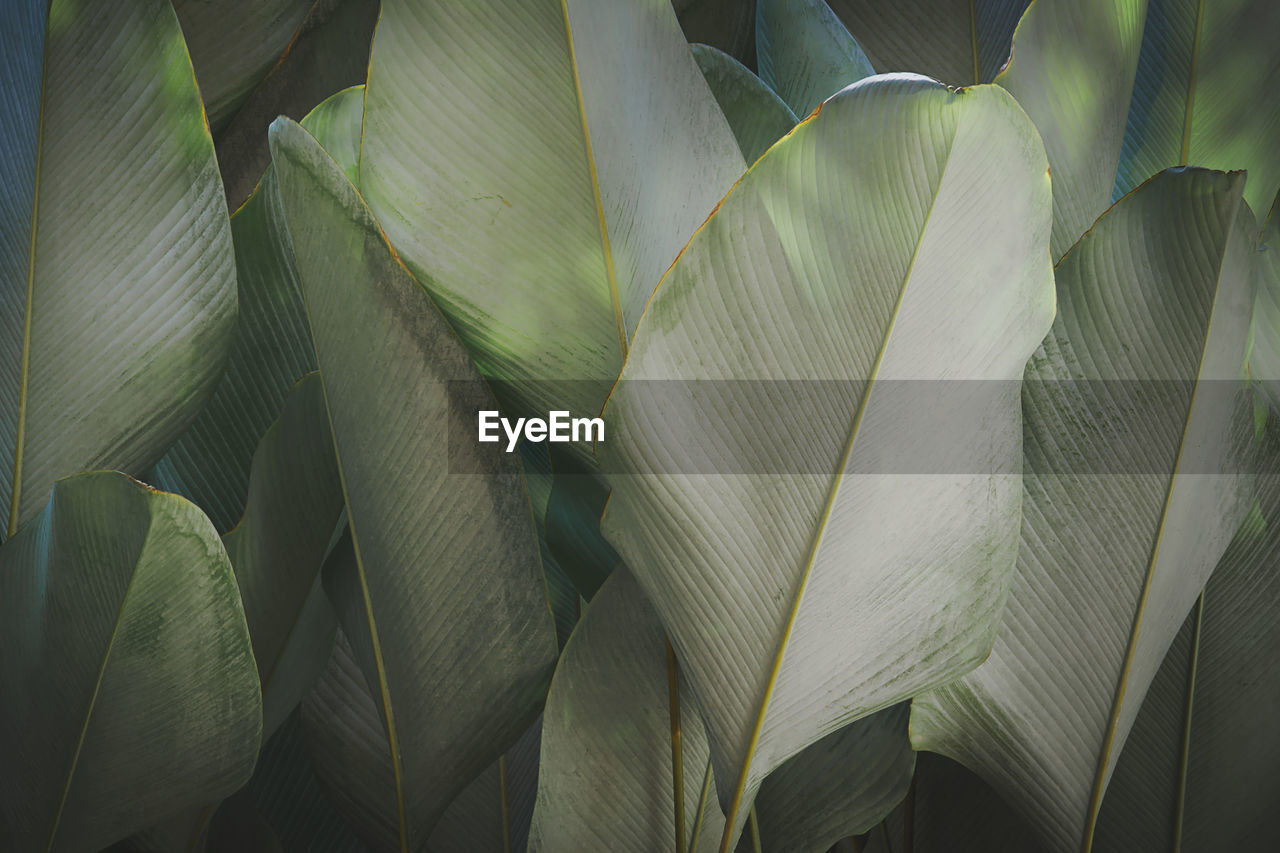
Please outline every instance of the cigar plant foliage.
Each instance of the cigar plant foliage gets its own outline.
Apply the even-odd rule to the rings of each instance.
[[[464,851],[1264,851],[1280,833],[1280,534],[1280,62],[1280,6],[1265,0],[681,0],[11,0],[0,7],[0,843],[5,850],[140,853]],[[591,419],[593,440],[545,440],[570,418]],[[482,411],[516,437],[486,441]]]

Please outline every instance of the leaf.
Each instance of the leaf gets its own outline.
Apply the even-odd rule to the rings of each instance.
[[[1143,697],[1172,639],[1249,507],[1249,461],[1239,450],[1252,434],[1252,410],[1241,380],[1253,294],[1253,216],[1240,200],[1244,176],[1188,169],[1164,172],[1112,207],[1057,267],[1059,317],[1024,377],[1025,446],[1022,543],[1008,610],[990,657],[979,669],[950,685],[914,698],[911,727],[914,746],[949,755],[979,773],[1035,827],[1050,849],[1089,850],[1101,799]]]
[[[1278,194],[1259,239],[1258,278],[1252,333],[1252,345],[1249,358],[1249,371],[1252,378],[1256,381],[1273,409],[1280,412],[1280,194]]]
[[[310,853],[362,853],[365,849],[325,796],[316,775],[304,741],[300,710],[295,709],[263,747],[253,776],[244,790],[244,794],[287,851],[306,851]],[[213,820],[216,825],[225,816],[218,814]]]
[[[1049,326],[1053,309],[1047,248],[1050,202],[1046,163],[1034,129],[1007,93],[992,86],[956,92],[914,75],[872,78],[845,90],[758,160],[688,245],[655,295],[608,407],[600,462],[614,490],[601,526],[657,609],[707,718],[721,799],[735,833],[763,776],[809,744],[858,718],[975,667],[986,655],[1001,614],[1017,541],[1019,432],[1018,380],[1026,359]]]
[[[243,520],[222,539],[233,566],[244,607],[262,687],[264,736],[268,737],[298,703],[327,662],[334,619],[319,587],[319,571],[344,503],[325,406],[324,390],[318,373],[302,379],[287,399],[279,420],[266,433],[255,456],[248,506]]]
[[[441,853],[486,853],[497,850],[521,853],[526,849],[537,787],[541,723],[538,719],[502,757],[487,768],[460,793],[447,809],[428,840],[427,849]]]
[[[751,70],[756,67],[755,36],[756,0],[671,0],[686,39],[690,42],[711,46],[724,52]]]
[[[315,3],[282,56],[215,140],[229,209],[237,210],[253,192],[271,159],[266,137],[269,124],[280,113],[300,121],[325,145],[332,141],[306,117],[320,104],[348,87],[359,85],[363,92],[373,31],[380,7],[379,0],[323,0]],[[341,162],[357,163],[358,154],[348,161],[334,153]],[[356,116],[362,115],[362,106],[350,108]],[[358,134],[355,139],[358,152]]]
[[[212,126],[220,130],[289,46],[313,5],[333,6],[335,0],[250,0],[214,3],[202,0],[172,0],[181,24]]]
[[[908,792],[916,761],[907,734],[908,706],[904,702],[857,721],[821,739],[780,766],[764,781],[756,801],[762,849],[823,853],[842,839],[867,832],[886,817]]]
[[[1280,30],[1280,7],[1269,0],[1196,0],[1149,0],[1141,53],[1113,198],[1118,198],[1160,170],[1177,165],[1193,165],[1216,169],[1248,171],[1249,181],[1243,195],[1246,202],[1260,214],[1280,189],[1280,63],[1275,62],[1275,33]]]
[[[1258,505],[1236,533],[1202,595],[1203,610],[1193,607],[1152,683],[1117,766],[1100,812],[1097,847],[1101,850],[1130,850],[1145,840],[1168,839],[1170,849],[1266,850],[1275,837],[1280,786],[1274,771],[1280,759],[1280,742],[1270,722],[1280,699],[1280,569],[1280,468],[1280,432],[1273,414],[1266,436],[1258,481]]]
[[[600,533],[600,519],[609,495],[608,486],[569,454],[553,451],[551,459],[555,472],[546,511],[546,543],[560,569],[572,582],[578,594],[589,601],[621,560],[616,552]]]
[[[476,409],[494,407],[493,399],[462,346],[428,296],[399,262],[355,189],[317,142],[298,125],[283,117],[273,124],[270,143],[320,369],[346,503],[355,560],[326,574],[325,587],[379,704],[394,769],[395,797],[378,803],[390,807],[401,850],[416,849],[454,795],[518,738],[538,712],[556,656],[555,634],[538,559],[538,543],[518,459],[491,445],[446,441],[447,435],[473,436]]]
[[[629,335],[659,278],[690,234],[744,169],[736,144],[687,48],[668,0],[533,0],[523,3],[481,0],[462,5],[386,0],[372,49],[359,186],[406,265],[437,301],[487,378],[507,383],[498,393],[518,411],[597,413],[621,365]],[[644,35],[618,40],[618,32]]]
[[[760,78],[779,94],[797,116],[807,116],[823,101],[846,86],[876,73],[859,45],[823,0],[757,0],[757,49]]]
[[[238,522],[245,510],[253,455],[262,437],[280,413],[287,395],[299,379],[316,369],[297,273],[283,218],[274,170],[268,170],[255,194],[232,217],[239,295],[239,320],[224,376],[198,418],[151,472],[148,482],[185,496],[200,505],[223,532]],[[302,120],[344,167],[353,171],[358,157],[363,88],[359,87],[336,93]]]
[[[1054,228],[1050,250],[1057,261],[1110,205],[1138,61],[1148,0],[1038,0],[1029,6],[1014,34],[1011,60],[994,81],[1011,92],[1035,123],[1044,142],[1053,177],[1054,193]]]
[[[733,132],[746,162],[753,163],[767,148],[792,129],[797,122],[796,116],[777,95],[754,74],[727,54],[707,45],[693,44],[691,48],[695,59]]]
[[[236,301],[232,247],[213,150],[177,21],[165,0],[131,0],[108,4],[83,4],[70,0],[6,2],[1,12],[0,187],[0,423],[0,505],[9,536],[41,510],[55,479],[96,467],[139,472],[154,462],[194,417],[220,377],[233,329]]]
[[[258,747],[262,710],[249,637],[229,561],[207,519],[190,502],[148,488],[118,473],[100,472],[59,480],[45,509],[0,550],[0,691],[23,702],[0,702],[0,835],[15,849],[97,850],[172,813],[230,794],[249,778]]]
[[[903,71],[921,73],[953,86],[991,82],[1009,58],[1011,39],[1029,0],[854,0],[829,0],[831,8],[857,40],[874,67],[880,73]]]
[[[619,567],[601,587],[566,646],[549,693],[543,719],[542,750],[537,799],[530,836],[530,851],[597,850],[649,852],[677,849],[667,668],[664,637],[657,615],[627,570]],[[696,706],[687,694],[681,696],[682,761],[685,771],[683,794],[686,833],[694,833],[695,815],[705,811],[696,842],[701,849],[711,849],[723,826],[723,818],[713,800],[700,806],[702,771],[708,764],[708,746]]]

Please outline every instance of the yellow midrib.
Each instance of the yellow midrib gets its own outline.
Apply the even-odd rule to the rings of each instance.
[[[581,122],[586,160],[590,177],[599,230],[605,268],[615,320],[621,356],[624,362],[628,353],[628,339],[610,239],[604,211],[583,95],[567,1],[561,0],[561,6],[578,110]]]
[[[33,181],[32,211],[30,229],[21,363],[19,378],[18,401],[9,513],[6,538],[11,537],[16,533],[20,516],[21,487],[23,472],[30,363],[31,332],[33,313],[34,277],[42,163],[47,71],[49,50],[48,28],[49,10],[47,5],[46,11],[37,125],[36,154]]]
[[[1082,853],[1091,853],[1111,756],[1114,747],[1119,719],[1123,705],[1146,606],[1163,537],[1168,514],[1175,488],[1200,385],[1198,374],[1188,406],[1179,443],[1157,527],[1122,666],[1118,679],[1091,791],[1082,846]],[[1232,240],[1229,233],[1223,243],[1218,263],[1218,277],[1203,340],[1197,369],[1202,371],[1211,336],[1220,292],[1223,265]]]
[[[946,169],[950,162],[949,154],[924,219],[878,351],[857,408],[852,426],[815,532],[790,610],[757,713],[731,803],[721,841],[720,853],[729,853],[734,829],[755,752],[761,734],[766,713],[776,683],[820,544],[825,533],[863,417],[900,310],[922,244],[945,179]]]
[[[1184,120],[1179,159],[1179,165],[1185,166],[1189,164],[1189,151],[1192,128],[1198,67],[1198,59],[1204,12],[1204,0],[1198,0],[1192,47]]]

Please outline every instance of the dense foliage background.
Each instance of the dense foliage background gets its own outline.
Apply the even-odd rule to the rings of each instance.
[[[1280,5],[1270,0],[171,0],[4,0],[0,14],[0,848],[17,851],[829,851],[1267,851],[1280,835],[1280,426],[1280,225]],[[606,420],[604,442],[503,448],[474,441],[477,409],[500,409],[515,418],[562,410]]]

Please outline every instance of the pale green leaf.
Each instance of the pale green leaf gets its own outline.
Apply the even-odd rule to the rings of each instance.
[[[375,801],[389,816],[403,851],[416,849],[452,798],[519,737],[536,715],[558,650],[538,556],[538,542],[518,458],[493,445],[447,441],[447,435],[473,435],[476,409],[496,407],[467,353],[427,294],[398,261],[362,199],[334,161],[304,129],[284,117],[271,126],[272,153],[322,379],[344,493],[354,552],[352,563],[326,572],[325,586],[378,701],[394,772],[394,797]],[[375,793],[352,789],[353,798]]]
[[[653,609],[629,573],[620,566],[596,594],[565,649],[549,692],[543,720],[542,760],[530,844],[530,851],[604,850],[646,853],[677,850],[667,661],[663,631]],[[700,809],[705,815],[696,837],[700,849],[712,850],[725,822],[712,792],[700,808],[704,768],[708,767],[709,749],[697,707],[685,693],[680,702],[686,850]]]
[[[1280,411],[1280,194],[1277,194],[1259,240],[1258,278],[1251,339],[1252,343],[1249,359],[1249,374],[1260,386],[1273,410]]]
[[[757,0],[757,58],[761,79],[775,90],[797,116],[807,116],[824,100],[846,86],[877,73],[857,42],[823,0]]]
[[[1048,247],[1051,201],[1044,153],[1034,129],[1006,91],[987,86],[957,92],[912,74],[871,78],[845,90],[757,161],[684,251],[655,294],[605,414],[607,439],[598,449],[613,490],[602,527],[653,602],[707,717],[722,802],[736,832],[761,779],[790,756],[851,721],[970,670],[985,658],[1000,618],[1017,548],[1021,441],[1018,384],[1025,361],[1050,325],[1054,305]],[[951,474],[903,469],[932,448]]]
[[[1274,845],[1280,816],[1275,807],[1280,800],[1280,734],[1272,723],[1280,698],[1280,472],[1280,433],[1273,413],[1259,466],[1258,505],[1236,534],[1205,589],[1201,608],[1193,608],[1152,684],[1123,751],[1101,809],[1096,848],[1102,851],[1134,850],[1149,839],[1171,849],[1200,850],[1265,851]]]
[[[192,57],[211,125],[217,129],[221,129],[290,45],[298,29],[317,0],[223,0],[217,3],[206,0],[172,0]],[[331,7],[342,0],[319,0],[319,5]]]
[[[1244,176],[1191,169],[1164,172],[1112,207],[1056,268],[1059,314],[1052,331],[1029,364],[1024,382],[1025,445],[1022,543],[1008,610],[989,659],[974,672],[946,687],[915,697],[910,727],[914,745],[951,756],[979,773],[1035,827],[1051,850],[1089,849],[1103,793],[1145,693],[1179,627],[1248,509],[1252,483],[1242,449],[1252,435],[1252,406],[1242,378],[1254,284],[1254,219],[1241,198]]]
[[[1012,58],[994,81],[1012,93],[1034,122],[1044,142],[1053,178],[1054,224],[1051,248],[1054,259],[1059,259],[1110,205],[1141,45],[1147,0],[1037,0],[1026,10],[1013,38]]]
[[[746,163],[753,163],[767,148],[792,129],[797,122],[795,114],[763,81],[731,56],[715,48],[695,43],[691,48],[694,56],[724,115],[734,133]]]
[[[0,836],[14,850],[93,851],[171,814],[228,795],[248,780],[259,745],[261,714],[258,681],[244,617],[231,566],[211,524],[195,506],[177,496],[154,491],[118,473],[99,472],[59,480],[45,509],[0,549],[0,690],[8,699],[0,705]]]
[[[860,44],[876,70],[881,73],[900,71],[922,73],[954,87],[991,82],[1009,58],[1011,37],[1030,0],[828,0],[832,9]]]
[[[1226,170],[1247,170],[1249,178],[1243,197],[1255,212],[1262,215],[1280,187],[1280,62],[1276,62],[1276,39],[1280,29],[1280,5],[1270,0],[1149,0],[1139,64],[1113,197],[1119,197],[1165,167],[1189,165]]]
[[[0,308],[0,509],[9,535],[39,512],[55,479],[97,467],[138,473],[154,462],[192,420],[219,380],[233,332],[236,301],[234,256],[214,153],[178,22],[167,0],[122,0],[116,3],[80,3],[75,0],[15,0],[0,7]]]
[[[257,191],[231,218],[238,280],[239,317],[225,372],[207,405],[189,428],[150,473],[148,482],[188,497],[202,507],[222,532],[228,530],[242,517],[247,499],[253,455],[266,429],[276,420],[291,388],[303,376],[316,368],[292,251],[284,224],[274,170],[269,169]],[[363,87],[356,87],[334,94],[303,119],[303,123],[351,175],[358,160]]]
[[[628,337],[664,269],[744,168],[737,145],[687,48],[668,0],[475,0],[464,5],[386,0],[372,47],[359,185],[409,270],[430,290],[487,377],[512,383],[498,392],[517,408],[596,414],[622,364]]]
[[[379,0],[323,0],[315,3],[287,50],[215,140],[229,209],[236,210],[251,196],[271,159],[266,136],[269,124],[280,113],[299,120],[327,147],[336,141],[311,115],[320,104],[334,102],[333,94],[365,82],[372,35],[380,7]],[[358,153],[348,159],[336,152],[331,151],[340,162],[356,164]],[[355,115],[360,116],[363,107],[354,107]],[[358,132],[353,143],[358,152]]]

